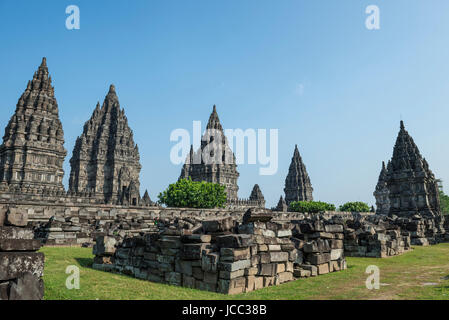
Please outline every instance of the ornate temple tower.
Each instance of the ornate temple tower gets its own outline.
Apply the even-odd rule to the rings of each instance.
[[[285,181],[285,186],[284,190],[285,194],[285,200],[288,205],[294,201],[313,201],[313,189],[305,166],[300,155],[297,145],[296,145],[290,166],[288,174]]]
[[[373,194],[374,194],[376,201],[376,205],[377,209],[375,213],[383,215],[388,215],[390,207],[389,196],[389,191],[387,185],[387,170],[385,164],[385,162],[382,162],[382,167],[376,187],[376,188]]]
[[[389,215],[408,216],[419,214],[422,216],[432,217],[441,216],[438,188],[437,182],[427,162],[421,155],[417,147],[412,138],[405,129],[403,121],[400,122],[400,130],[394,147],[393,156],[387,166],[386,179],[387,187],[389,191],[389,198],[390,206]]]
[[[44,57],[40,66],[17,103],[16,109],[5,130],[5,134],[3,138],[3,143],[0,147],[0,181],[21,188],[31,188],[37,190],[51,190],[60,192],[65,191],[62,182],[64,173],[63,168],[63,163],[67,152],[64,147],[64,134],[59,115],[58,106],[46,63],[46,58]]]
[[[239,176],[236,163],[235,157],[231,149],[230,149],[217,113],[215,104],[206,128],[206,133],[203,135],[200,148],[195,153],[192,146],[181,172],[180,179],[186,178],[190,177],[193,181],[204,181],[222,184],[226,186],[227,196],[227,200],[238,200],[238,189],[237,180]],[[219,141],[214,141],[216,132],[219,136]]]
[[[265,200],[261,190],[258,184],[255,184],[252,190],[251,194],[249,198],[250,201],[258,201],[261,207],[265,207]]]
[[[102,106],[98,103],[89,121],[85,123],[82,135],[78,137],[73,151],[73,155],[70,161],[71,169],[69,184],[69,190],[73,192],[93,192],[99,200],[106,203],[138,205],[140,200],[140,187],[139,176],[141,168],[139,150],[133,139],[133,133],[128,125],[128,121],[123,109],[121,109],[114,85],[111,86]]]

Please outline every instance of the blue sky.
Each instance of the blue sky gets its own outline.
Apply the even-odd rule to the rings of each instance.
[[[114,83],[121,103],[140,149],[142,166],[141,179],[142,192],[147,188],[152,198],[178,178],[182,167],[171,164],[169,156],[174,143],[169,140],[171,131],[177,128],[191,129],[193,120],[206,122],[215,103],[224,128],[279,128],[279,169],[275,176],[259,176],[259,165],[240,165],[239,197],[248,197],[254,184],[259,183],[269,206],[275,205],[283,191],[284,183],[294,148],[297,143],[312,181],[315,199],[341,204],[347,201],[363,201],[374,204],[373,192],[383,160],[390,159],[401,118],[436,176],[449,183],[449,169],[446,164],[449,153],[449,75],[449,13],[449,2],[445,0],[421,1],[417,0],[273,1],[259,0],[145,1],[20,1],[0,0],[0,127],[4,128],[15,109],[16,102],[45,55],[53,79],[66,141],[65,184],[70,171],[69,162],[75,141],[98,101],[102,102],[110,84]],[[380,30],[370,31],[365,28],[365,8],[372,3],[380,7]],[[65,8],[72,4],[80,6],[81,30],[67,30]]]

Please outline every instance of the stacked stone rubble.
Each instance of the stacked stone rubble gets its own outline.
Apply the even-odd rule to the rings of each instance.
[[[43,299],[44,287],[42,278],[44,266],[44,253],[35,252],[40,249],[41,245],[39,240],[34,239],[34,235],[32,230],[27,228],[28,213],[14,208],[0,210],[0,300],[39,300]]]
[[[404,231],[397,225],[393,219],[386,217],[380,217],[358,217],[357,219],[347,220],[345,224],[345,232],[344,247],[346,256],[355,257],[364,257],[383,258],[391,256],[399,255],[410,249],[411,242],[409,233]]]
[[[342,222],[318,217],[313,219],[306,219],[298,221],[293,221],[293,236],[292,240],[297,250],[297,257],[294,268],[294,277],[307,277],[320,275],[347,269],[347,266],[343,246],[344,230]]]
[[[415,215],[411,217],[399,217],[394,220],[394,223],[400,228],[402,233],[410,236],[412,246],[413,245],[433,245],[445,241],[446,237],[446,230],[444,226],[444,217],[433,217],[433,218],[420,215]]]
[[[243,223],[238,223],[229,218],[202,221],[201,228],[197,225],[189,229],[176,227],[166,228],[160,232],[126,239],[119,241],[109,237],[98,237],[94,250],[95,258],[93,268],[131,275],[138,278],[156,282],[228,294],[244,293],[293,280],[297,277],[313,276],[346,269],[346,263],[343,251],[343,226],[329,222],[325,224],[319,221],[315,223],[301,223],[295,227],[290,223],[279,223],[270,221],[272,217],[268,212],[249,209],[243,217]],[[296,230],[293,238],[292,230]]]

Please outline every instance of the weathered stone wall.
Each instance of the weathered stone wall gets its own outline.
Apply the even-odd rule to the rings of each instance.
[[[411,242],[409,233],[401,231],[400,227],[394,224],[394,220],[387,218],[383,219],[379,217],[374,217],[379,219],[362,218],[345,221],[345,232],[344,247],[346,256],[357,257],[368,257],[383,258],[396,255],[400,255],[410,249]]]
[[[302,277],[315,276],[347,268],[343,250],[343,229],[341,225],[324,224],[320,220],[314,224],[304,222],[293,237],[294,224],[270,222],[270,214],[256,215],[250,210],[243,216],[243,223],[238,223],[231,218],[203,221],[200,229],[196,226],[191,229],[173,228],[160,229],[160,232],[126,239],[118,242],[112,237],[98,237],[94,249],[95,258],[93,267],[100,270],[117,272],[152,281],[227,294],[243,293],[269,286],[276,285]]]
[[[292,241],[298,251],[298,255],[295,266],[295,277],[306,277],[319,275],[347,269],[343,244],[344,232],[343,224],[341,219],[328,219],[317,216],[315,217],[297,221],[292,221]]]
[[[26,228],[27,222],[27,214],[14,209],[0,209],[0,300],[39,300],[43,299],[44,287],[42,278],[44,266],[44,253],[35,252],[41,247],[40,241],[34,239],[34,235],[31,229]]]
[[[288,237],[291,232],[286,226],[268,222],[254,222],[237,226],[238,231],[243,233],[230,233],[236,231],[236,224],[231,218],[206,221],[202,223],[201,234],[189,234],[183,230],[179,230],[179,235],[168,235],[164,232],[156,234],[148,234],[138,237],[128,238],[117,244],[117,250],[113,246],[115,239],[99,237],[94,248],[95,258],[94,268],[106,271],[115,271],[151,281],[227,294],[231,294],[247,292],[293,280],[293,263],[296,258],[296,250],[290,242]]]

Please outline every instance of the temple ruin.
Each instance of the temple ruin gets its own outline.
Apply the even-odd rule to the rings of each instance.
[[[321,212],[316,214],[289,212],[289,205],[294,201],[313,201],[313,187],[296,145],[285,183],[285,198],[281,196],[276,208],[265,209],[265,198],[258,184],[254,186],[248,199],[238,198],[238,173],[235,157],[229,147],[214,105],[199,149],[195,151],[192,146],[179,177],[225,185],[228,198],[226,208],[201,209],[185,208],[165,208],[152,201],[147,191],[140,197],[140,155],[124,111],[120,106],[115,87],[111,85],[102,105],[98,103],[76,142],[70,162],[71,168],[68,192],[63,188],[64,134],[45,58],[17,103],[15,112],[7,126],[0,150],[0,256],[8,258],[0,268],[0,299],[19,299],[21,288],[27,288],[28,298],[41,299],[43,295],[42,277],[44,256],[36,252],[41,245],[66,245],[94,247],[94,267],[101,270],[121,273],[152,281],[229,294],[247,292],[301,278],[346,270],[346,256],[382,258],[406,253],[413,245],[429,245],[449,240],[449,220],[441,215],[437,182],[428,164],[401,122],[392,158],[387,165],[383,164],[375,192],[377,212]]]

